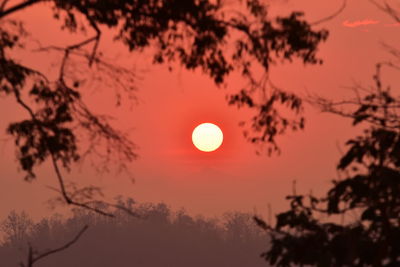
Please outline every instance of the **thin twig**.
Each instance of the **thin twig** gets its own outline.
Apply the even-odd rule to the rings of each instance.
[[[100,41],[101,36],[101,32],[96,23],[91,18],[87,16],[87,20],[88,19],[90,24],[95,31],[96,31],[95,42],[90,59],[89,60],[89,67],[91,67],[96,56],[97,51]]]
[[[377,8],[386,13],[394,19],[395,21],[400,23],[400,12],[397,11],[392,7],[385,1],[384,4],[380,4],[378,3],[374,0],[370,0],[370,2],[374,4]]]
[[[315,25],[320,24],[324,22],[328,21],[334,18],[340,14],[345,8],[347,4],[347,0],[344,0],[341,7],[334,13],[331,15],[324,18],[318,20],[311,23],[309,24],[311,25]]]

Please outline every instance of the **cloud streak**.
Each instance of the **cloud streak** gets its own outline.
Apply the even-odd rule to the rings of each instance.
[[[379,21],[375,20],[367,19],[363,19],[365,20],[360,20],[352,21],[346,20],[341,24],[346,27],[353,28],[357,27],[370,25],[379,24]]]

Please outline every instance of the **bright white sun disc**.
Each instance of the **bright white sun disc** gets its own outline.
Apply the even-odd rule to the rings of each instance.
[[[219,148],[221,145],[223,141],[223,134],[221,130],[217,125],[210,123],[203,123],[199,125],[193,130],[192,137],[192,141],[196,148],[204,152],[210,152],[215,150]]]

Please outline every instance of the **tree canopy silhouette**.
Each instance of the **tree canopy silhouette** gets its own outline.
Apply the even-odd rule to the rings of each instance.
[[[271,239],[271,246],[262,256],[273,266],[289,267],[294,265],[303,266],[380,266],[394,267],[400,265],[400,119],[399,115],[400,99],[389,86],[384,84],[381,78],[381,67],[388,66],[400,70],[396,63],[377,63],[373,87],[355,86],[356,98],[337,102],[314,96],[311,101],[324,111],[352,119],[354,125],[363,125],[363,133],[347,141],[348,150],[340,159],[337,168],[344,177],[335,180],[325,196],[318,197],[293,193],[286,198],[290,201],[290,210],[277,214],[275,227],[269,225],[259,217],[255,217],[255,221],[268,232]],[[389,47],[389,51],[400,59],[398,50]]]
[[[12,6],[8,0],[2,0],[0,6],[0,94],[14,98],[17,104],[27,112],[27,119],[9,124],[7,132],[14,137],[21,169],[26,172],[25,180],[35,179],[35,167],[49,159],[53,164],[60,187],[59,191],[66,203],[88,208],[101,213],[102,211],[94,207],[97,202],[89,200],[99,189],[87,188],[71,193],[72,188],[64,183],[60,165],[67,170],[86,153],[79,146],[78,132],[86,131],[93,142],[89,150],[94,150],[97,144],[103,145],[104,158],[117,158],[122,162],[134,160],[136,156],[134,143],[108,123],[105,117],[93,113],[87,106],[81,96],[82,83],[68,75],[72,55],[84,57],[88,66],[108,73],[115,83],[128,91],[132,90],[131,84],[134,73],[117,65],[104,61],[98,47],[104,29],[112,29],[115,34],[115,41],[124,43],[131,51],[142,51],[151,47],[154,64],[179,64],[189,70],[200,69],[219,85],[223,84],[230,73],[238,72],[249,81],[249,86],[229,98],[229,104],[249,107],[257,110],[257,114],[251,121],[252,135],[247,136],[250,141],[256,143],[264,142],[272,145],[271,151],[278,148],[275,139],[288,128],[296,129],[304,127],[303,117],[286,118],[280,114],[277,105],[286,105],[298,116],[301,110],[301,100],[296,96],[268,84],[266,76],[272,64],[299,59],[306,64],[315,64],[323,62],[317,57],[318,45],[328,37],[327,30],[314,30],[311,24],[303,19],[303,13],[297,11],[285,17],[269,18],[268,6],[257,0],[238,1],[233,8],[223,1],[195,0],[171,0],[133,1],[111,0],[98,1],[88,0],[26,0]],[[18,20],[18,13],[22,10],[28,11],[33,5],[41,5],[52,10],[55,20],[61,21],[62,29],[74,33],[92,30],[93,36],[75,44],[64,47],[49,46],[39,48],[43,51],[53,49],[62,52],[62,59],[57,78],[52,80],[48,75],[20,63],[13,58],[13,49],[23,49],[22,41],[26,33],[22,24]],[[265,90],[266,99],[256,99],[252,93],[257,90]],[[257,75],[257,69],[265,75]],[[110,152],[118,155],[110,157]]]

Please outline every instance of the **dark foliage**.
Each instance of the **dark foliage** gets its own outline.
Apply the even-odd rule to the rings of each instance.
[[[377,74],[374,76],[375,86],[371,89],[356,87],[357,98],[337,103],[321,98],[312,99],[324,111],[351,118],[354,125],[362,124],[366,126],[362,134],[347,142],[348,150],[341,158],[337,167],[347,177],[335,181],[325,197],[319,198],[313,196],[297,195],[287,196],[291,204],[291,209],[276,216],[277,221],[274,229],[258,217],[255,221],[263,228],[269,232],[272,242],[271,248],[261,255],[271,264],[277,266],[307,265],[318,266],[400,266],[400,130],[398,113],[400,105],[400,100],[398,96],[394,96],[390,88],[382,85],[380,74],[381,64],[377,64]],[[352,107],[349,112],[347,105]]]
[[[251,99],[250,92],[257,87],[251,68],[257,63],[267,72],[271,64],[277,61],[292,60],[299,57],[306,64],[313,64],[322,62],[316,56],[318,44],[327,38],[327,31],[314,31],[308,23],[302,19],[302,13],[296,12],[286,17],[280,17],[273,20],[267,17],[267,7],[255,0],[245,2],[243,12],[228,12],[222,2],[176,0],[134,1],[24,1],[14,6],[5,5],[0,13],[1,30],[0,47],[0,77],[1,93],[14,96],[16,100],[30,114],[28,119],[11,124],[7,132],[14,135],[18,149],[17,156],[23,170],[27,172],[27,179],[35,178],[33,168],[50,157],[68,167],[73,162],[79,159],[75,125],[97,133],[111,143],[109,147],[117,148],[127,161],[136,157],[133,144],[125,139],[97,116],[90,113],[82,101],[79,92],[79,82],[68,80],[65,75],[67,62],[73,52],[80,51],[89,44],[93,44],[93,52],[85,54],[91,65],[100,63],[97,47],[101,36],[101,27],[115,28],[116,34],[115,38],[128,46],[130,50],[140,51],[148,47],[152,47],[154,54],[153,63],[178,62],[187,69],[201,69],[213,79],[216,84],[221,84],[232,70],[239,71],[252,82],[251,90],[244,89],[241,94],[245,94]],[[63,28],[72,32],[80,31],[79,21],[86,20],[86,27],[92,29],[96,32],[95,36],[80,43],[62,48],[64,55],[57,81],[48,81],[46,75],[14,62],[7,51],[19,44],[21,33],[2,26],[12,22],[7,19],[8,15],[44,2],[52,6],[55,18],[63,21]],[[259,114],[254,120],[253,127],[256,132],[261,132],[263,136],[251,138],[252,142],[269,142],[275,144],[275,136],[284,131],[289,124],[288,120],[280,117],[277,113],[274,103],[287,104],[291,110],[300,111],[301,101],[293,95],[271,88],[271,97],[267,98],[264,103],[251,105],[259,110]],[[233,95],[230,104],[240,104],[242,98]],[[27,100],[22,98],[22,90],[28,90]],[[28,104],[33,99],[36,105]]]

